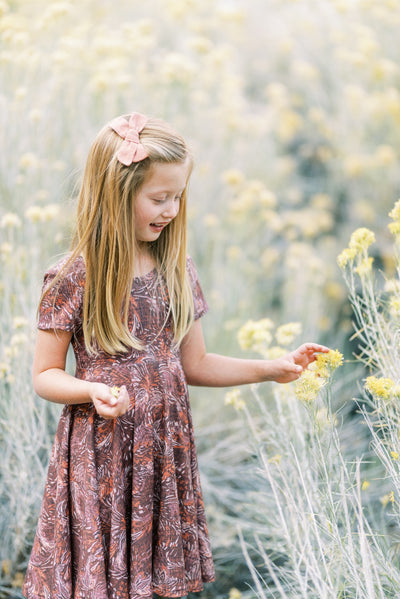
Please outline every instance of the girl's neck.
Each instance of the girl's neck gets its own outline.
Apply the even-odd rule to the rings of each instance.
[[[135,253],[134,276],[137,277],[142,276],[152,271],[156,265],[154,258],[150,252],[147,244],[143,244],[138,246]]]

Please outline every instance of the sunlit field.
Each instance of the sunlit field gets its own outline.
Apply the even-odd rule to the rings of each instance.
[[[197,596],[201,599],[394,599],[400,597],[400,278],[400,162],[400,0],[135,0],[105,1],[0,0],[0,598],[18,598],[32,543],[59,409],[34,395],[30,377],[37,305],[44,271],[68,249],[78,188],[88,148],[99,127],[117,115],[137,111],[166,119],[189,141],[195,161],[189,196],[189,251],[195,262],[211,310],[202,321],[209,350],[239,356],[273,358],[307,340],[325,343],[334,350],[295,384],[280,386],[273,383],[227,390],[192,389],[192,400],[203,486],[218,579]]]

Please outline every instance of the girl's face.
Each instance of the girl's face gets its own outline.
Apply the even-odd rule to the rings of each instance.
[[[134,209],[135,219],[135,237],[138,242],[151,242],[156,241],[162,231],[175,217],[178,213],[182,194],[186,186],[190,170],[189,160],[181,163],[157,163],[153,164],[142,186],[136,196]]]

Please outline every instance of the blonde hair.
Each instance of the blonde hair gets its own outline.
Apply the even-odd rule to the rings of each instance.
[[[145,181],[152,165],[159,163],[182,163],[189,161],[191,171],[193,161],[183,138],[161,120],[149,119],[140,134],[140,142],[148,152],[148,157],[130,166],[124,166],[115,158],[123,139],[107,125],[99,132],[89,152],[78,201],[76,231],[71,246],[71,254],[63,270],[56,279],[60,280],[67,267],[80,255],[84,257],[86,268],[86,280],[83,301],[83,332],[86,348],[92,354],[98,349],[110,354],[125,352],[132,348],[143,350],[143,343],[128,330],[128,315],[137,244],[135,237],[135,216],[134,207],[135,197]],[[169,296],[169,315],[172,319],[175,344],[179,345],[193,321],[193,299],[186,269],[186,201],[187,191],[185,187],[177,215],[161,233],[157,241],[148,244],[160,276],[164,276]]]

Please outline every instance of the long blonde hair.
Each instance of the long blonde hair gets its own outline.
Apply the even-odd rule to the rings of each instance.
[[[86,278],[83,302],[83,333],[87,350],[93,354],[99,349],[110,354],[125,352],[130,348],[143,349],[143,344],[129,331],[128,324],[129,305],[137,244],[135,237],[135,222],[134,207],[135,197],[145,181],[151,167],[154,163],[182,163],[189,160],[191,170],[192,160],[184,139],[161,120],[149,119],[140,134],[140,142],[148,152],[148,158],[126,167],[117,160],[116,155],[123,140],[107,125],[99,132],[89,152],[78,201],[76,230],[71,247],[71,254],[58,280],[69,265],[80,255],[84,257],[86,269]],[[169,297],[169,315],[172,319],[175,344],[179,345],[193,321],[193,302],[191,289],[186,270],[186,209],[187,189],[185,188],[177,215],[161,233],[158,239],[148,245],[159,272],[165,279]]]

